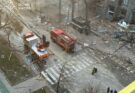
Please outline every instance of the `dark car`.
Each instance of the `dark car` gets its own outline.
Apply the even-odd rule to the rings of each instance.
[[[73,28],[81,33],[89,34],[90,30],[90,21],[87,21],[81,17],[76,17],[75,19],[74,17],[71,23],[71,24]]]

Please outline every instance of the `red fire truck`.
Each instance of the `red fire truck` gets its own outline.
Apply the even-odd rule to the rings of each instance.
[[[74,52],[75,45],[76,43],[76,39],[68,35],[67,33],[60,29],[55,29],[51,31],[51,39],[56,43],[62,47],[62,48],[66,50],[66,52]]]
[[[46,41],[44,34],[42,38],[39,38],[37,35],[32,32],[28,32],[24,34],[23,38],[25,51],[27,53],[31,53],[32,58],[34,62],[39,62],[46,63],[47,60],[49,56],[48,47],[49,47],[49,43],[50,42]]]

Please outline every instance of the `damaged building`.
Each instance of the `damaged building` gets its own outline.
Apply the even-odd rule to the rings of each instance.
[[[135,3],[135,0],[106,0],[106,3],[105,14],[108,19],[112,21],[117,21],[121,19],[123,19],[129,23],[134,24],[135,22],[135,5],[134,7]]]

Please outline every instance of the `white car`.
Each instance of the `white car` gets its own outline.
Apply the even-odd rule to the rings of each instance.
[[[127,24],[124,20],[120,20],[118,23],[118,25],[124,29],[128,29],[129,25],[130,24]]]

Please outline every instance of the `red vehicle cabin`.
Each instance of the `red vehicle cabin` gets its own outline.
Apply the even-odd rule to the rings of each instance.
[[[74,52],[75,45],[76,41],[76,39],[74,39],[74,38],[70,36],[62,30],[60,29],[55,29],[51,31],[51,39],[59,45],[67,51],[65,52]]]

